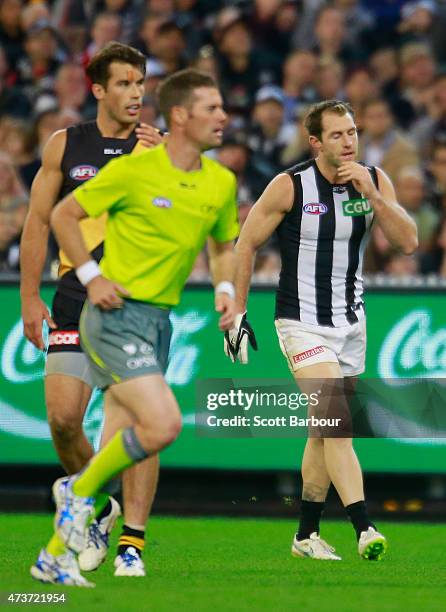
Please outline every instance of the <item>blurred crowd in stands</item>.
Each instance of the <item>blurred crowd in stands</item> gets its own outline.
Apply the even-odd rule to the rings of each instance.
[[[426,274],[446,275],[446,0],[405,1],[401,0],[253,0],[249,1],[189,0],[0,0],[0,271],[19,270],[19,239],[27,208],[31,183],[38,169],[42,148],[53,131],[95,117],[95,105],[83,69],[93,54],[112,39],[134,45],[148,56],[142,121],[163,127],[157,108],[155,90],[164,76],[189,65],[213,74],[221,86],[229,118],[222,148],[210,153],[237,174],[240,217],[243,221],[255,201],[274,174],[311,156],[302,120],[310,103],[332,97],[350,101],[354,109],[359,132],[361,160],[384,169],[394,182],[400,204],[410,212],[418,226],[420,248],[414,256],[406,257],[394,252],[377,226],[373,231],[367,254],[365,272],[399,276]],[[256,264],[257,280],[274,281],[280,266],[274,239],[260,251]],[[198,280],[209,277],[204,254],[192,273]],[[57,257],[57,250],[51,249],[48,264]]]

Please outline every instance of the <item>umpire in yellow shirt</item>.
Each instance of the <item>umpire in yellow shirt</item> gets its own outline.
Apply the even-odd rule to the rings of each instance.
[[[81,473],[57,480],[53,488],[57,506],[55,529],[70,550],[77,554],[84,548],[86,528],[95,498],[107,482],[128,467],[162,450],[174,441],[181,429],[181,416],[175,397],[164,379],[171,331],[168,310],[177,304],[196,257],[208,239],[211,274],[216,291],[215,308],[221,314],[219,326],[223,331],[232,327],[234,315],[233,272],[233,242],[239,232],[236,201],[236,183],[234,175],[216,162],[202,155],[203,151],[221,144],[226,117],[217,85],[211,77],[194,70],[186,70],[174,74],[163,82],[159,92],[159,104],[169,129],[169,136],[165,142],[136,156],[124,156],[111,162],[85,185],[77,189],[57,206],[52,215],[52,225],[60,245],[74,264],[79,279],[87,288],[88,298],[81,320],[81,341],[92,366],[96,384],[105,390],[105,435],[108,442]],[[86,216],[98,216],[108,212],[103,259],[99,266],[91,258],[84,244],[79,228],[79,221]],[[128,79],[136,78],[129,70]]]

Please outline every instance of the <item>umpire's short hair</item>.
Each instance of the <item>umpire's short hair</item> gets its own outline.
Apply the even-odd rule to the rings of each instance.
[[[322,118],[324,113],[333,113],[342,116],[349,113],[353,118],[354,116],[353,109],[349,103],[339,100],[334,99],[332,100],[326,100],[315,104],[310,107],[304,119],[304,125],[310,136],[314,136],[320,140],[322,136]]]
[[[87,67],[86,72],[92,83],[99,84],[106,88],[110,74],[110,65],[113,63],[120,63],[129,64],[137,68],[145,77],[146,69],[146,58],[140,51],[130,46],[118,42],[112,41],[94,55]]]
[[[204,87],[209,88],[218,88],[216,81],[211,75],[191,68],[178,71],[166,78],[160,85],[158,89],[158,95],[159,107],[167,126],[170,126],[171,112],[174,106],[188,106],[193,100],[193,96],[196,89]]]

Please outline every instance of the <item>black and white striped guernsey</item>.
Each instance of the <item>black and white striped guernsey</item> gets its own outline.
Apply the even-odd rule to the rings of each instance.
[[[286,318],[321,326],[340,327],[352,324],[364,317],[362,268],[364,251],[373,218],[373,211],[370,204],[354,188],[351,182],[341,185],[331,184],[320,172],[314,159],[286,170],[294,183],[294,200],[292,208],[285,216],[277,229],[282,265],[276,299],[276,318]],[[376,186],[377,175],[375,167],[367,167]]]

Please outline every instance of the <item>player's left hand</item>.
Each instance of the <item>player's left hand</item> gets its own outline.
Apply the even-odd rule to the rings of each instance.
[[[218,292],[215,296],[215,311],[222,314],[219,320],[219,329],[223,331],[229,330],[233,326],[236,313],[235,306],[235,302],[233,298],[227,293],[222,292]]]
[[[354,188],[366,198],[370,199],[377,191],[372,179],[370,173],[366,167],[356,162],[348,161],[340,165],[337,171],[337,177],[346,182],[352,181]]]
[[[162,142],[163,138],[158,129],[145,123],[141,123],[136,127],[135,132],[139,142],[144,146],[148,148],[154,147]]]
[[[233,363],[238,360],[243,364],[248,364],[248,339],[252,348],[257,351],[258,347],[254,332],[246,317],[247,313],[245,313],[236,315],[233,328],[225,332],[224,341],[224,350],[226,355],[230,358]]]

